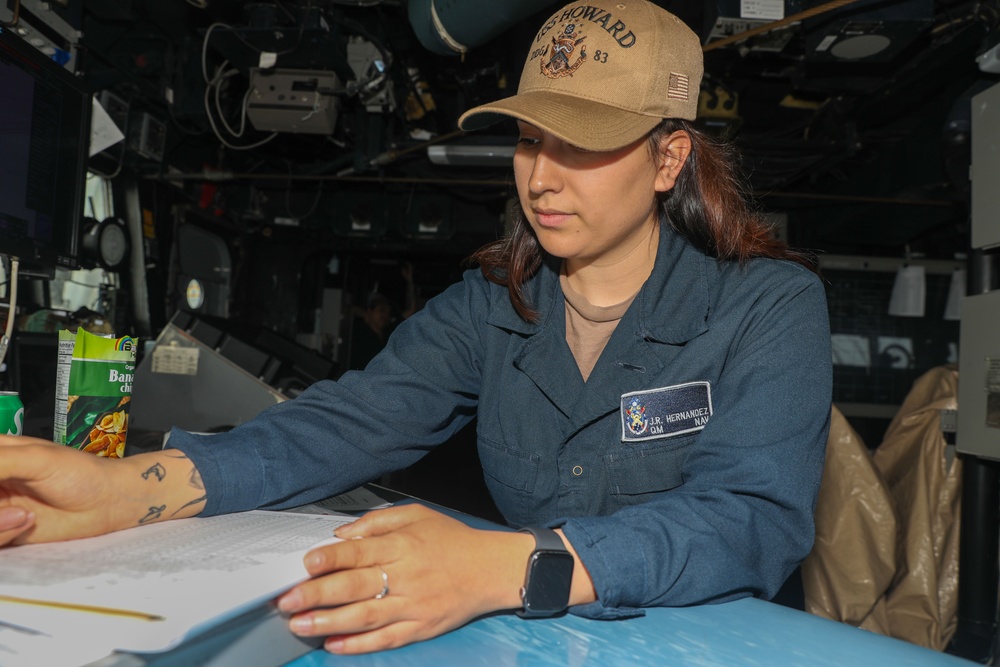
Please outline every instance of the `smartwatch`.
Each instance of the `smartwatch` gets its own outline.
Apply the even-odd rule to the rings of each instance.
[[[574,559],[565,546],[561,538],[553,529],[533,528],[524,528],[521,532],[529,532],[535,537],[536,545],[528,560],[524,585],[520,592],[524,608],[516,613],[523,618],[549,617],[564,612],[568,606],[574,565]]]

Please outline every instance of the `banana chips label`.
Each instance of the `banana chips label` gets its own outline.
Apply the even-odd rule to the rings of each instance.
[[[54,428],[54,442],[111,458],[123,458],[129,420],[129,407],[135,370],[136,342],[132,337],[108,338],[91,334],[80,328],[77,334],[64,330],[59,332],[59,351]]]

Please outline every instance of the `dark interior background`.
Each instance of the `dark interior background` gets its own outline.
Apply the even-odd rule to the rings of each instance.
[[[72,51],[74,72],[116,112],[128,141],[92,158],[91,168],[112,179],[120,209],[142,217],[143,281],[124,271],[114,317],[117,329],[151,340],[178,311],[186,311],[272,353],[282,346],[301,383],[341,373],[351,341],[344,324],[375,292],[391,300],[399,317],[413,295],[418,305],[457,279],[472,251],[500,235],[513,189],[509,164],[441,165],[428,158],[429,147],[513,146],[511,126],[469,136],[456,130],[456,119],[466,108],[516,91],[524,54],[537,28],[558,3],[542,0],[453,0],[436,4],[446,26],[470,46],[462,56],[446,48],[429,27],[428,0],[196,0],[157,2],[138,0],[7,0],[0,17],[65,52]],[[705,130],[738,146],[751,198],[775,219],[789,243],[816,253],[828,288],[834,333],[853,336],[869,347],[868,365],[837,365],[835,398],[872,448],[914,379],[930,367],[955,361],[958,324],[943,317],[951,270],[968,258],[972,97],[998,81],[991,67],[1000,11],[996,0],[860,0],[838,3],[792,0],[777,3],[780,28],[747,36],[760,25],[741,15],[738,0],[658,0],[702,36],[707,60],[698,121]],[[338,77],[328,96],[337,109],[326,133],[260,130],[243,118],[254,71],[266,53],[276,53],[278,69]],[[410,471],[389,480],[406,491],[488,513],[469,431]],[[928,307],[921,318],[890,317],[887,309],[896,267],[911,263],[929,263]],[[224,256],[232,268],[211,308],[190,309],[183,289],[192,273],[210,275]],[[36,341],[24,341],[20,372],[46,363]],[[896,338],[910,341],[901,354],[889,349]],[[409,294],[403,268],[411,267],[415,292]],[[212,247],[207,258],[193,249]]]

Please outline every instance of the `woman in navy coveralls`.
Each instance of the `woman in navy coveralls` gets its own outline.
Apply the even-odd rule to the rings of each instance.
[[[174,431],[168,450],[111,462],[27,439],[0,438],[0,544],[50,540],[104,533],[156,519],[300,505],[346,490],[409,465],[476,417],[479,454],[490,493],[512,527],[552,528],[574,562],[566,606],[570,612],[603,619],[637,615],[646,606],[686,605],[774,594],[812,546],[814,505],[822,470],[830,409],[831,360],[824,288],[800,257],[775,239],[742,199],[729,154],[693,127],[703,63],[699,41],[678,19],[644,0],[600,0],[567,5],[542,26],[529,55],[517,95],[467,112],[460,122],[468,130],[513,117],[520,128],[514,168],[520,206],[512,234],[478,252],[479,267],[402,324],[368,368],[316,386],[226,434],[204,437]],[[313,551],[305,559],[312,578],[278,600],[296,634],[327,637],[326,649],[343,654],[378,650],[432,637],[488,612],[522,607],[520,589],[535,541],[526,533],[475,530],[423,506],[376,510],[339,532],[342,542]],[[556,39],[573,38],[574,50],[553,50]],[[164,476],[142,475],[158,465]]]

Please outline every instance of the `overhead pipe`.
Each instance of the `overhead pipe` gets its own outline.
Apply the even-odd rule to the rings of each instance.
[[[554,3],[554,0],[511,0],[484,2],[480,0],[410,0],[408,7],[408,17],[417,37],[424,47],[440,55],[462,55],[471,49],[485,44],[520,21]]]
[[[322,181],[337,182],[448,185],[473,185],[509,188],[512,182],[510,178],[492,179],[470,179],[447,176],[435,177],[395,177],[379,175],[352,175],[346,172],[334,174],[259,173],[220,171],[181,172],[159,173],[143,175],[142,179],[166,182],[196,181],[213,182],[263,181],[312,182]],[[786,199],[816,200],[837,202],[845,205],[862,204],[925,207],[949,207],[957,204],[950,200],[891,198],[856,195],[826,195],[811,193],[773,192],[750,193],[754,199],[776,196]],[[404,149],[391,155],[398,157],[411,149]],[[415,148],[421,149],[436,142],[430,141]]]

